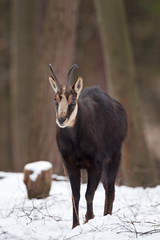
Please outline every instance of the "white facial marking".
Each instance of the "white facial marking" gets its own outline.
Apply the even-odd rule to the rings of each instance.
[[[65,96],[63,94],[61,101],[59,103],[57,115],[58,118],[63,117],[65,117],[67,113],[68,109],[68,102]]]
[[[66,86],[62,86],[62,93],[63,95],[66,91]]]
[[[69,118],[68,120],[68,118],[64,121],[62,125],[60,124],[59,123],[58,119],[56,119],[56,121],[57,125],[61,128],[69,127],[73,127],[74,125],[78,110],[78,105],[77,103],[72,113]]]

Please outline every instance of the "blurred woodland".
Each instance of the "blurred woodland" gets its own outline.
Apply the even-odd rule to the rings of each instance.
[[[83,77],[85,86],[99,85],[104,90],[123,104],[127,111],[129,124],[128,136],[124,145],[122,165],[119,176],[120,183],[132,186],[153,186],[160,183],[160,30],[160,0],[86,0],[58,0],[0,0],[0,171],[22,171],[25,164],[32,161],[46,160],[53,163],[55,173],[64,175],[64,171],[62,161],[57,149],[55,138],[56,129],[53,93],[48,81],[50,73],[48,64],[51,63],[60,82],[65,82],[68,70],[73,63],[77,63],[79,67],[72,80],[79,74]]]

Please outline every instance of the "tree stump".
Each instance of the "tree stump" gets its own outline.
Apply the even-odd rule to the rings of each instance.
[[[25,165],[24,170],[24,182],[26,186],[28,194],[28,198],[30,199],[35,198],[40,199],[45,198],[49,196],[49,192],[51,187],[52,177],[52,165],[50,162],[44,161],[40,161],[31,163]]]

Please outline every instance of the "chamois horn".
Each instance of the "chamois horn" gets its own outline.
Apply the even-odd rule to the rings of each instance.
[[[50,69],[52,74],[52,76],[56,82],[58,86],[59,88],[60,86],[60,84],[53,70],[53,68],[51,64],[49,64]]]
[[[70,78],[71,74],[74,69],[74,68],[78,68],[80,67],[76,64],[72,65],[68,73],[67,81],[67,85],[68,89],[70,85]]]

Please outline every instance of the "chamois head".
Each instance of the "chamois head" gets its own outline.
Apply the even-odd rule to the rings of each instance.
[[[77,64],[74,64],[70,69],[68,73],[66,85],[61,85],[58,80],[54,72],[51,64],[49,64],[49,66],[51,70],[52,75],[49,77],[49,81],[55,93],[55,97],[54,99],[55,103],[56,115],[56,122],[59,127],[63,128],[67,127],[71,127],[74,125],[78,109],[78,105],[77,101],[79,97],[81,91],[83,87],[83,81],[81,77],[78,77],[74,84],[70,87],[70,79],[71,73],[75,67],[79,68]]]

